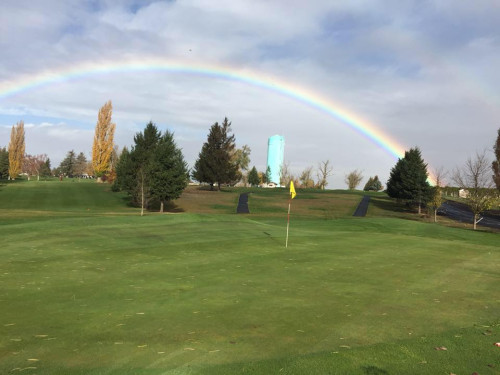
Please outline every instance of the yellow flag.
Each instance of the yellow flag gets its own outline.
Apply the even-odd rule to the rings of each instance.
[[[290,181],[290,191],[291,199],[294,199],[296,195],[295,189],[294,186],[293,181]]]

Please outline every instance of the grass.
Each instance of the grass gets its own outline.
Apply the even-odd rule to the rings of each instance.
[[[176,214],[138,216],[138,209],[127,207],[121,195],[108,192],[108,186],[84,182],[31,182],[4,185],[0,190],[0,218],[2,237],[0,276],[0,373],[57,374],[233,374],[237,373],[330,374],[500,374],[500,349],[492,345],[500,340],[500,294],[498,290],[500,256],[498,234],[446,227],[413,220],[402,220],[408,213],[391,211],[391,202],[379,194],[373,196],[382,202],[371,207],[367,218],[350,217],[362,195],[333,191],[300,193],[293,202],[289,249],[284,249],[287,197],[278,190],[250,190],[250,215],[234,215],[239,189],[216,193],[190,189],[175,205]]]

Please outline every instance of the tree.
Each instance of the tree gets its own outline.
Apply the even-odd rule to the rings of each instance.
[[[114,147],[113,138],[116,125],[111,122],[112,112],[112,104],[110,99],[99,111],[96,125],[92,151],[92,164],[95,175],[99,178],[105,174],[110,172],[110,161]]]
[[[271,179],[271,170],[270,166],[267,166],[267,168],[265,172],[259,172],[259,174],[260,182],[263,184],[267,184]]]
[[[460,169],[455,169],[452,179],[459,187],[468,191],[466,201],[473,214],[473,225],[475,230],[480,218],[480,214],[489,209],[498,201],[498,194],[493,191],[494,184],[490,174],[490,164],[486,157],[485,151],[481,154],[477,153],[474,158],[469,157],[464,166]]]
[[[133,198],[134,184],[135,184],[136,172],[134,169],[130,153],[126,146],[124,147],[116,164],[116,178],[113,184],[113,191],[121,191],[119,190],[127,191]]]
[[[204,182],[210,184],[211,191],[216,182],[218,185],[218,190],[220,190],[222,184],[228,184],[233,183],[239,180],[238,175],[238,166],[232,157],[235,147],[235,139],[234,135],[230,135],[231,131],[231,124],[226,117],[221,125],[216,122],[211,127],[206,141],[203,145],[198,158],[194,166],[192,174],[193,178],[200,182]]]
[[[268,165],[265,172],[262,172],[261,179],[262,183],[265,184],[269,183],[271,180],[271,169]]]
[[[76,158],[74,150],[70,150],[67,154],[65,158],[61,162],[59,166],[59,172],[65,176],[69,177],[73,177],[75,174],[75,170]]]
[[[248,165],[249,167],[251,149],[248,145],[244,145],[239,149],[235,149],[231,157],[233,163],[238,164],[238,173],[241,177],[246,186],[246,173],[248,170]]]
[[[439,208],[443,202],[443,185],[446,174],[442,168],[440,168],[434,171],[435,180],[436,178],[435,184],[432,188],[431,193],[430,205],[433,211],[434,222],[437,223],[437,212]]]
[[[110,162],[110,166],[108,176],[108,180],[107,178],[108,183],[113,183],[116,178],[116,168],[120,155],[119,149],[117,145],[115,145],[111,154]]]
[[[135,180],[132,187],[135,194],[135,197],[140,199],[141,209],[141,216],[144,216],[144,209],[148,206],[150,195],[150,177],[149,170],[155,149],[161,137],[161,133],[153,123],[149,122],[146,126],[144,133],[137,133],[134,137],[135,146],[133,147],[130,155],[132,168],[135,172]]]
[[[26,154],[24,158],[23,166],[23,170],[27,175],[29,181],[31,176],[37,176],[38,181],[40,177],[40,171],[48,158],[46,154],[32,155]]]
[[[306,168],[305,168],[301,174],[299,178],[300,183],[303,188],[313,188],[315,184],[312,176],[313,172],[313,168],[314,167],[310,166]]]
[[[352,171],[347,175],[345,177],[345,181],[348,186],[349,191],[350,190],[354,190],[361,182],[363,178],[361,171],[356,170]]]
[[[0,148],[0,179],[7,179],[9,176],[9,154],[6,148],[4,148],[6,147]]]
[[[288,186],[290,182],[291,181],[295,179],[295,178],[291,173],[290,169],[289,162],[284,161],[280,169],[280,185],[283,186]]]
[[[51,163],[49,158],[47,158],[43,164],[42,164],[39,172],[40,174],[40,176],[45,177],[51,176]]]
[[[324,190],[325,188],[328,184],[327,180],[330,175],[332,175],[333,167],[331,167],[330,162],[331,161],[327,160],[319,163],[318,166],[317,176],[318,180],[318,184],[317,184],[320,189]]]
[[[176,145],[172,133],[167,130],[159,140],[152,157],[151,163],[148,170],[150,181],[150,188],[152,198],[159,200],[161,205],[160,212],[163,213],[164,203],[175,199],[179,198],[189,181],[188,168],[181,151]]]
[[[390,197],[400,200],[405,200],[410,203],[418,205],[418,212],[420,215],[422,205],[429,201],[431,196],[431,188],[427,180],[428,176],[427,169],[427,165],[422,159],[420,150],[417,147],[405,152],[405,156],[397,162],[391,171],[389,180],[387,183],[387,192]]]
[[[9,162],[9,175],[10,179],[14,180],[22,171],[23,161],[25,153],[25,138],[24,123],[22,120],[12,127],[10,141],[8,150]]]
[[[131,196],[133,202],[141,206],[141,216],[144,215],[144,209],[148,207],[151,201],[156,201],[160,203],[160,212],[163,212],[165,202],[178,198],[187,185],[189,177],[187,167],[180,149],[176,146],[172,133],[167,130],[163,136],[154,123],[149,122],[142,133],[137,133],[134,137],[135,144],[129,153],[127,148],[123,149],[116,165],[116,179],[113,185],[113,191],[124,190]]]
[[[80,177],[81,176],[86,173],[88,165],[87,159],[84,154],[83,152],[80,152],[77,157],[76,156],[75,163],[73,169],[74,174]]]
[[[500,127],[498,130],[498,135],[496,141],[494,145],[495,160],[492,162],[493,178],[495,184],[497,189],[500,190]]]
[[[250,171],[248,174],[248,182],[249,182],[251,186],[258,186],[260,182],[260,179],[257,170],[254,166]]]
[[[383,189],[383,187],[378,177],[378,175],[377,174],[374,178],[370,177],[363,189],[365,191],[379,191]]]

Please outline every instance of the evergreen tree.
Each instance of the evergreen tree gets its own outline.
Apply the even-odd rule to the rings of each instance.
[[[76,158],[75,161],[74,170],[74,174],[78,176],[80,176],[86,173],[88,161],[83,152],[80,152]]]
[[[4,147],[5,148],[0,148],[0,179],[7,179],[9,175],[9,154],[6,148]]]
[[[237,182],[241,176],[238,174],[238,165],[232,157],[235,147],[235,139],[234,135],[230,135],[231,131],[231,124],[226,117],[221,125],[216,122],[211,127],[206,141],[203,145],[198,158],[194,166],[192,175],[194,179],[200,182],[204,182],[209,183],[212,191],[216,182],[220,191],[221,184],[229,184]]]
[[[160,212],[163,212],[164,204],[166,202],[179,198],[188,183],[189,179],[188,170],[181,151],[176,145],[172,133],[167,130],[159,140],[152,158],[148,173],[150,177],[150,188],[152,197],[160,201]]]
[[[249,182],[251,186],[258,186],[260,181],[259,176],[257,170],[254,166],[250,171],[248,174],[248,182]]]
[[[130,195],[134,195],[130,193],[134,190],[135,178],[135,172],[133,168],[132,161],[130,153],[126,147],[124,147],[117,162],[116,167],[116,178],[113,184],[113,191],[119,191],[121,190],[129,192]]]
[[[391,197],[410,202],[418,205],[418,212],[421,213],[421,206],[431,199],[432,190],[427,180],[428,176],[427,171],[427,165],[422,159],[420,150],[417,148],[413,148],[405,152],[404,158],[398,160],[397,164],[392,168],[387,186],[387,194]]]
[[[59,169],[60,173],[68,177],[73,177],[75,173],[76,156],[74,151],[72,150],[67,153],[67,154],[65,158],[60,164]]]
[[[377,175],[374,178],[370,177],[365,186],[363,190],[366,191],[379,191],[383,189],[383,187]]]
[[[130,152],[124,148],[116,164],[116,179],[113,185],[113,191],[124,190],[132,197],[133,202],[141,206],[141,216],[152,201],[159,201],[161,205],[161,212],[163,212],[164,203],[179,197],[187,185],[188,181],[188,170],[181,151],[176,145],[172,133],[168,131],[163,135],[152,122],[149,122],[142,133],[137,133],[134,138],[135,143]]]
[[[47,160],[41,165],[40,172],[40,176],[45,177],[51,176],[51,165],[50,160],[48,157]]]
[[[500,190],[500,127],[498,130],[498,134],[494,147],[495,159],[492,163],[493,175],[493,179],[498,190]]]
[[[271,181],[271,170],[270,166],[267,166],[265,175],[262,177],[265,177],[265,181],[263,182],[267,183],[270,183]]]
[[[149,171],[150,167],[156,147],[161,137],[161,132],[159,132],[155,124],[149,122],[146,126],[143,133],[137,133],[134,137],[135,146],[132,148],[131,155],[131,162],[133,167],[136,172],[135,178],[136,176],[134,187],[135,191],[134,195],[139,201],[141,205],[141,217],[144,213],[144,208],[148,207],[150,196],[150,176]]]
[[[373,184],[373,180],[375,180],[371,177],[369,177],[369,178],[365,185],[363,189],[365,191],[370,191]]]

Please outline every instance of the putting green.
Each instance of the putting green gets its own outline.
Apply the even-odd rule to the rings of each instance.
[[[280,216],[279,202],[283,199],[275,193],[251,194],[255,214],[193,213],[138,216],[136,209],[126,207],[121,197],[108,192],[106,185],[54,183],[45,189],[68,200],[76,188],[84,191],[70,208],[60,202],[38,204],[36,199],[16,210],[2,198],[21,201],[33,188],[17,188],[14,183],[0,189],[0,211],[2,238],[0,276],[0,373],[73,374],[232,374],[236,373],[333,374],[381,374],[498,373],[500,349],[492,345],[500,336],[500,296],[498,289],[500,256],[498,234],[472,231],[395,218],[369,217],[360,219],[349,217],[362,196],[318,193],[294,202],[297,215],[292,217],[288,250],[284,248],[286,217]],[[221,204],[220,213],[237,200],[238,191],[219,193],[211,204]],[[320,210],[310,210],[319,202],[329,201],[336,216],[331,220]],[[276,209],[263,209],[274,196]],[[194,198],[179,208],[194,207]],[[201,211],[210,210],[204,199]]]

